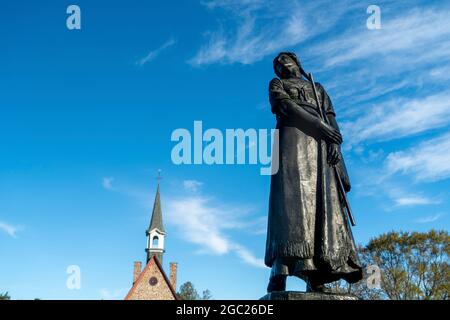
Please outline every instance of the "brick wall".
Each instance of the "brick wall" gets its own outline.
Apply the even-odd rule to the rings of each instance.
[[[128,300],[174,300],[173,294],[160,271],[155,262],[150,262],[150,265],[144,269],[140,279],[133,291],[127,297]],[[156,278],[156,284],[155,281],[150,281],[152,277]]]
[[[177,273],[177,263],[175,262],[171,262],[170,265],[170,282],[174,290],[176,291]]]
[[[134,284],[141,273],[142,267],[142,263],[140,261],[136,261],[137,262],[134,262],[133,279],[133,284]]]

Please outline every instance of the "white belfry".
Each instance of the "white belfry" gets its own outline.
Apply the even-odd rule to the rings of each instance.
[[[164,241],[166,233],[164,227],[162,217],[161,203],[160,198],[160,186],[158,180],[158,185],[153,208],[152,215],[149,227],[146,231],[147,241],[146,251],[147,253],[147,264],[152,256],[156,256],[159,262],[162,264],[163,253],[165,252],[164,245]]]

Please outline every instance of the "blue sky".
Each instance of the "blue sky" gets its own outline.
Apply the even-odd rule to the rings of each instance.
[[[275,122],[268,105],[267,84],[273,78],[272,59],[281,49],[297,52],[303,64],[327,90],[332,99],[344,137],[345,157],[353,187],[349,196],[358,224],[353,230],[356,241],[363,245],[372,237],[391,230],[449,229],[450,124],[450,5],[437,1],[293,1],[225,0],[172,2],[131,0],[125,1],[5,1],[0,12],[0,291],[9,291],[14,299],[121,299],[131,286],[133,261],[145,259],[145,236],[155,192],[157,170],[162,168],[161,197],[167,234],[164,267],[171,261],[179,262],[178,284],[191,280],[200,291],[208,288],[217,299],[256,299],[264,294],[270,270],[260,266],[264,253],[269,177],[259,175],[259,165],[174,165],[171,160],[171,132],[179,127],[192,130],[194,119],[203,121],[203,128],[274,128]],[[82,30],[66,29],[66,7],[74,3],[81,8]],[[381,30],[369,30],[366,25],[368,5],[377,4],[381,10]],[[68,290],[66,269],[70,264],[81,267],[81,290]],[[289,279],[288,289],[304,289],[301,280]]]

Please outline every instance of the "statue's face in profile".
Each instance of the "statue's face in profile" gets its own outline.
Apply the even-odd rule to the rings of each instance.
[[[283,76],[283,78],[298,77],[300,77],[300,71],[299,67],[295,61],[290,57],[284,54],[279,57],[277,66],[279,74]]]

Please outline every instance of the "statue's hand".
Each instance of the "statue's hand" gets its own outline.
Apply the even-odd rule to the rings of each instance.
[[[336,165],[340,160],[339,144],[332,143],[328,145],[327,162],[331,165]]]
[[[338,145],[342,143],[342,137],[339,131],[322,121],[320,121],[319,124],[319,129],[322,136],[328,143],[333,144],[338,144]]]

